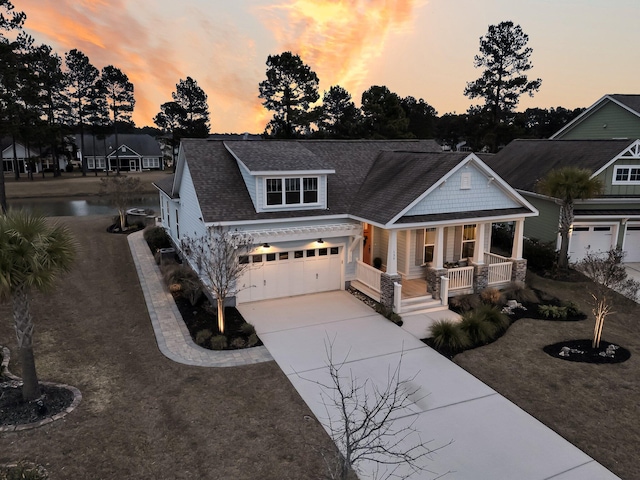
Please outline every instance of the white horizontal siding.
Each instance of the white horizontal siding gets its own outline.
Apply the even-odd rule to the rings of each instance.
[[[259,203],[258,204],[257,190],[256,183],[257,185],[256,177],[252,175],[246,167],[241,162],[237,162],[240,171],[245,183],[248,192],[257,212]]]

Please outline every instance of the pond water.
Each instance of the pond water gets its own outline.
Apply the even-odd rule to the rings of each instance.
[[[117,209],[110,204],[108,199],[101,197],[54,197],[50,198],[14,199],[7,199],[8,209],[24,209],[31,212],[41,214],[49,217],[54,216],[79,216],[102,215],[113,215],[117,214]],[[156,216],[159,215],[159,195],[145,195],[131,201],[130,208],[142,208],[154,210]]]

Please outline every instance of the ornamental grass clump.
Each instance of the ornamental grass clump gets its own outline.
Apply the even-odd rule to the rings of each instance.
[[[460,328],[459,324],[446,320],[438,320],[431,327],[431,336],[434,347],[439,351],[447,352],[452,355],[462,351],[470,346],[470,342],[468,334]]]
[[[501,312],[497,307],[490,305],[484,305],[479,307],[475,311],[475,313],[486,322],[494,326],[496,335],[504,333],[510,325],[510,321],[507,315]]]
[[[480,310],[476,309],[463,314],[460,324],[461,330],[467,334],[472,345],[475,346],[485,345],[494,339],[498,331],[497,327],[494,324],[487,320]]]

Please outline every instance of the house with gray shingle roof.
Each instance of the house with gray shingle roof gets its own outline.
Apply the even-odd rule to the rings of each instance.
[[[640,138],[640,95],[628,94],[610,94],[602,97],[580,115],[566,125],[549,138],[556,139],[617,139],[621,138],[636,139]]]
[[[85,134],[83,140],[78,133],[75,140],[78,151],[78,158],[80,162],[83,156],[87,161],[87,169],[92,170],[105,170],[136,171],[164,169],[163,157],[160,145],[156,139],[147,134],[118,134],[117,141],[115,134],[100,138],[96,136]],[[84,144],[84,153],[80,148]]]
[[[580,261],[588,251],[606,251],[613,247],[619,247],[626,251],[625,262],[640,262],[640,139],[602,139],[597,140],[515,140],[494,156],[483,157],[489,166],[541,212],[538,217],[528,219],[525,225],[525,236],[559,244],[560,201],[537,193],[536,184],[552,170],[568,166],[589,169],[592,177],[601,179],[605,190],[600,197],[575,202],[574,213],[575,217],[570,234],[569,251],[570,261]]]
[[[354,287],[400,313],[446,303],[449,296],[525,279],[526,261],[522,259],[523,219],[537,215],[537,210],[473,153],[442,152],[438,144],[429,140],[308,140],[230,141],[185,138],[181,143],[175,175],[156,184],[160,197],[162,224],[178,248],[185,237],[198,238],[208,234],[209,227],[220,226],[249,235],[257,248],[241,261],[253,264],[239,281],[236,303]],[[511,223],[515,232],[512,251],[505,257],[491,251],[492,224]],[[420,298],[408,300],[409,292]]]

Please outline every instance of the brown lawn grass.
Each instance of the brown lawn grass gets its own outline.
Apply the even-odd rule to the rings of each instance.
[[[588,320],[578,322],[556,322],[525,319],[517,321],[502,338],[487,346],[465,352],[455,357],[455,362],[548,426],[623,479],[640,479],[640,463],[637,456],[640,451],[640,333],[638,322],[640,315],[640,305],[614,293],[614,311],[605,322],[603,339],[623,346],[631,351],[631,359],[622,364],[604,365],[582,364],[555,359],[542,352],[543,346],[565,340],[591,338],[593,327],[592,314]],[[573,300],[586,312],[590,313],[588,283],[565,283],[542,279],[529,273],[533,286],[566,300]]]
[[[235,368],[202,368],[177,364],[163,356],[158,349],[125,236],[105,233],[109,217],[65,217],[60,220],[71,227],[80,244],[80,253],[72,272],[64,277],[58,289],[50,295],[35,295],[33,306],[36,360],[40,379],[70,384],[82,390],[83,399],[78,408],[62,420],[33,430],[0,434],[0,463],[26,459],[44,464],[54,479],[312,479],[322,472],[322,460],[305,446],[306,440],[330,447],[330,439],[318,424],[303,419],[311,413],[275,362]],[[16,346],[9,306],[3,303],[0,307],[0,342],[15,351]],[[21,368],[13,356],[10,369],[19,376]]]
[[[46,173],[44,179],[39,175],[34,175],[34,180],[30,180],[23,174],[18,182],[10,175],[5,175],[5,182],[6,194],[8,199],[48,197],[83,196],[99,195],[101,178],[106,178],[106,174],[102,172],[96,177],[93,172],[88,173],[84,178],[81,173],[76,171],[71,173],[63,172],[61,177],[53,177],[51,173]],[[151,184],[172,174],[171,170],[152,171],[128,173],[123,171],[122,175],[130,175],[140,178],[143,186],[142,193],[154,193],[158,190]],[[111,176],[116,174],[110,172]]]

